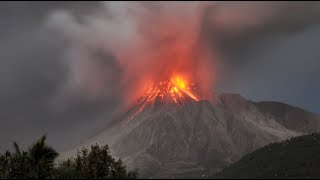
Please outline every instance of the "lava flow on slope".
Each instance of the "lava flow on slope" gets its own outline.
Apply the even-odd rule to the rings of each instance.
[[[180,75],[175,75],[170,78],[170,79],[162,81],[155,83],[151,83],[146,92],[144,96],[140,98],[138,102],[139,108],[131,115],[129,119],[124,122],[124,125],[128,124],[132,119],[144,110],[144,109],[147,105],[151,105],[152,107],[156,104],[183,104],[188,101],[198,101],[199,99],[198,95],[194,92],[196,92],[196,87],[194,83],[190,83],[187,79]]]

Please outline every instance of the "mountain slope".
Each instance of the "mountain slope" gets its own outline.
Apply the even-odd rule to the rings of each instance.
[[[280,143],[276,143],[268,145],[249,154],[243,157],[241,160],[227,168],[226,168],[221,172],[211,178],[320,178],[320,133],[315,133],[310,135],[300,136]]]
[[[307,127],[304,131],[299,129],[284,126],[278,118],[263,111],[254,102],[248,101],[239,95],[231,94],[222,94],[216,97],[215,104],[208,101],[191,101],[182,105],[159,105],[155,107],[146,107],[143,112],[134,118],[127,126],[123,127],[121,123],[116,123],[95,137],[90,139],[80,146],[89,146],[96,143],[109,145],[112,153],[116,157],[122,158],[127,165],[131,168],[139,168],[141,177],[150,178],[204,178],[211,174],[215,173],[230,164],[238,160],[244,155],[270,143],[280,141],[309,132]],[[76,149],[64,153],[64,157],[69,157],[75,154]],[[305,123],[301,123],[301,127],[308,126],[310,119]],[[315,116],[312,120],[319,121],[319,116]],[[127,118],[131,116],[132,112],[128,112]]]
[[[319,130],[320,124],[320,120],[316,118],[319,116],[315,114],[296,107],[289,106],[283,103],[275,102],[257,102],[259,103],[255,103],[256,107],[267,116],[272,117],[278,122],[288,129],[292,129],[297,131],[306,132],[314,132],[318,130]]]

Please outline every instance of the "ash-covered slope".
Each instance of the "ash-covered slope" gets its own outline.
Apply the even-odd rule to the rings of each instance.
[[[109,145],[113,155],[123,159],[129,168],[138,168],[141,177],[154,178],[196,178],[207,177],[224,167],[238,160],[244,155],[267,144],[279,141],[318,129],[320,120],[319,116],[310,116],[308,112],[299,113],[302,122],[295,120],[300,126],[288,125],[283,122],[290,122],[286,115],[286,111],[280,116],[277,111],[270,108],[266,108],[262,105],[246,100],[239,95],[231,94],[223,94],[216,97],[215,104],[208,101],[194,101],[181,105],[159,105],[153,108],[148,107],[140,114],[133,119],[127,126],[123,127],[121,123],[116,123],[95,137],[90,139],[81,146],[89,146],[96,143]],[[74,155],[76,149],[64,154],[64,157]],[[311,121],[314,127],[311,131],[309,128]],[[126,116],[128,117],[133,113],[131,112]]]
[[[255,103],[258,109],[266,115],[275,119],[286,128],[304,132],[314,132],[319,130],[320,124],[319,117],[318,115],[304,110],[296,107],[285,105],[287,104],[276,102],[257,102],[259,103]]]

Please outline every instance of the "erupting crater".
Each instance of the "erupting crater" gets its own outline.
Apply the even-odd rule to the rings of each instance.
[[[183,104],[187,102],[194,101],[199,101],[200,99],[199,95],[196,94],[197,89],[195,84],[190,82],[187,79],[180,75],[175,75],[170,78],[166,80],[156,82],[152,82],[148,87],[144,95],[139,99],[137,103],[139,107],[130,117],[129,119],[124,122],[124,125],[128,124],[132,119],[144,110],[147,105],[153,106],[156,104]]]

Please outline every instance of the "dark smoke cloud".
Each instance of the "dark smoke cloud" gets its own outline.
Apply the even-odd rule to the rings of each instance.
[[[319,23],[320,11],[320,2],[292,2],[281,1],[277,2],[223,2],[212,5],[208,10],[208,25],[211,31],[217,36],[213,35],[216,41],[220,42],[220,47],[228,51],[236,50],[240,53],[246,48],[250,48],[255,45],[255,41],[265,38],[271,38],[277,36],[286,36],[300,32],[314,24]],[[224,53],[229,55],[229,52]]]
[[[241,34],[245,34],[257,32],[269,33],[290,32],[295,31],[299,29],[304,28],[311,23],[317,21],[320,14],[319,10],[320,4],[319,2],[286,2],[281,1],[277,2],[226,2],[220,3],[215,4],[211,11],[211,19],[214,25],[221,25],[215,28],[221,28],[226,33]]]
[[[218,86],[220,91],[236,92],[246,96],[254,100],[276,100],[285,102],[306,108],[313,111],[320,112],[317,103],[320,97],[315,94],[319,89],[316,70],[320,68],[320,63],[318,60],[320,56],[316,51],[319,30],[320,2],[227,2],[214,6],[211,16],[211,32],[218,34],[216,41],[220,44],[220,50],[225,56],[221,62],[222,66],[219,85]]]
[[[64,55],[64,51],[63,42],[50,37],[51,35],[44,25],[49,13],[58,8],[64,8],[83,13],[87,11],[82,9],[96,6],[91,3],[50,2],[2,2],[0,6],[0,35],[1,39],[0,48],[0,70],[1,74],[0,79],[1,84],[0,89],[0,117],[1,121],[0,142],[0,150],[9,147],[14,140],[26,143],[31,141],[45,133],[49,134],[49,140],[58,148],[64,148],[66,144],[70,145],[76,142],[77,136],[85,138],[90,131],[94,128],[96,123],[95,118],[102,109],[106,112],[111,111],[110,105],[100,102],[89,102],[84,100],[74,93],[60,95],[59,91],[60,87],[67,79],[69,72],[66,65],[61,60]],[[56,100],[56,96],[65,96],[64,100],[57,104]],[[92,118],[92,122],[87,120]],[[56,108],[66,106],[60,109]]]
[[[219,53],[219,58],[215,62],[219,69],[216,88],[220,91],[238,92],[252,99],[280,100],[315,110],[320,100],[318,94],[320,89],[317,70],[320,66],[317,45],[320,30],[318,21],[320,11],[319,2],[193,2],[189,4],[182,2],[129,3],[67,2],[0,2],[0,73],[0,119],[1,127],[0,136],[1,150],[14,140],[27,143],[44,133],[48,134],[50,142],[61,150],[81,141],[102,126],[106,126],[122,99],[123,82],[130,83],[127,79],[133,80],[140,77],[135,73],[128,77],[124,71],[131,71],[126,66],[138,68],[144,65],[155,66],[159,65],[149,60],[150,56],[142,57],[137,61],[122,61],[117,59],[123,49],[140,52],[145,50],[138,47],[151,48],[145,45],[144,39],[158,42],[153,51],[168,43],[156,37],[158,24],[164,16],[180,21],[185,20],[182,27],[188,32],[193,32],[200,25],[199,36],[202,43],[207,42],[206,46]],[[133,27],[142,22],[144,31],[137,35]],[[131,52],[133,59],[137,54]]]

